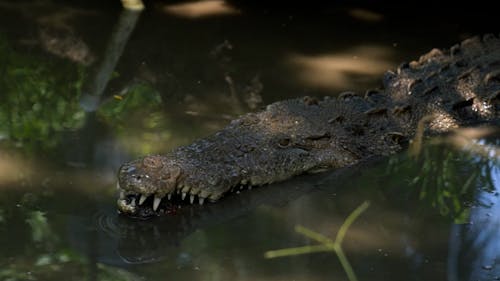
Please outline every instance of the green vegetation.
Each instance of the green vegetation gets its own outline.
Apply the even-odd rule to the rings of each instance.
[[[148,84],[140,83],[132,85],[128,88],[120,95],[116,95],[111,99],[104,101],[100,106],[98,110],[98,115],[110,124],[116,124],[120,130],[126,127],[138,117],[148,115],[144,113],[150,113],[151,118],[147,120],[141,120],[143,126],[147,128],[153,128],[163,121],[158,114],[161,110],[161,104],[162,102],[160,94]]]
[[[158,91],[148,84],[144,83],[137,83],[130,86],[121,93],[105,100],[100,106],[97,111],[99,118],[110,127],[126,150],[134,154],[141,155],[158,152],[158,149],[163,149],[165,148],[158,144],[158,139],[165,143],[172,138],[171,122],[165,115],[161,97]]]
[[[263,255],[267,258],[274,258],[288,256],[293,256],[297,255],[331,251],[335,252],[350,281],[357,281],[357,278],[342,248],[342,243],[347,232],[347,231],[352,224],[369,206],[369,202],[365,201],[352,212],[341,226],[337,233],[335,240],[331,240],[330,238],[299,225],[295,227],[295,231],[307,237],[320,243],[317,245],[283,249],[268,251]]]
[[[5,39],[0,36],[0,87],[2,94],[0,98],[0,139],[9,139],[20,145],[31,147],[36,145],[45,148],[55,147],[59,142],[61,135],[57,133],[70,129],[77,129],[83,125],[85,114],[78,104],[84,73],[83,69],[76,66],[72,63],[60,60],[52,60],[38,56],[30,55],[21,55],[17,53],[7,44]]]

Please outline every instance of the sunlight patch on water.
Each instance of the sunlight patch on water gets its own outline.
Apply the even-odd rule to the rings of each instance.
[[[205,1],[200,1],[188,3],[184,3],[168,5],[164,6],[163,11],[170,14],[182,17],[193,19],[205,17],[227,15],[235,15],[240,14],[240,11],[229,5],[224,1],[220,0],[203,0]]]
[[[20,175],[30,174],[32,170],[30,165],[22,161],[18,158],[10,156],[0,152],[0,185],[2,185],[15,182],[19,180]]]
[[[348,11],[348,14],[352,17],[358,20],[368,22],[379,22],[383,20],[384,16],[381,14],[374,11],[369,10],[367,9],[355,8]]]
[[[348,88],[355,87],[356,83],[365,78],[382,75],[387,70],[394,66],[391,60],[392,51],[387,48],[379,46],[358,46],[340,53],[310,55],[306,54],[290,54],[287,60],[292,69],[296,72],[297,79],[305,85],[327,90],[329,89]]]

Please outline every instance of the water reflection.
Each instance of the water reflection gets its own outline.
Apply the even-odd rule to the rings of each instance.
[[[475,195],[478,205],[473,207],[470,212],[469,222],[464,224],[456,224],[451,227],[449,245],[448,276],[450,281],[467,280],[498,280],[500,277],[500,166],[492,166],[489,172],[491,174],[495,189],[486,191],[481,190]]]
[[[87,81],[84,87],[85,91],[81,98],[80,104],[85,111],[92,112],[97,109],[102,95],[109,81],[121,55],[131,34],[134,29],[137,22],[142,11],[142,5],[141,7],[130,9],[123,9],[121,12],[120,17],[114,29],[109,41],[103,58],[95,72],[93,79]]]
[[[326,235],[334,235],[348,213],[365,198],[373,202],[370,208],[348,232],[345,249],[360,280],[368,278],[372,280],[405,279],[410,273],[415,280],[444,279],[448,275],[451,280],[475,280],[470,276],[493,278],[499,271],[495,263],[498,258],[498,191],[499,169],[495,162],[462,152],[439,147],[447,151],[444,156],[452,154],[454,159],[469,159],[469,162],[458,161],[454,164],[471,173],[481,171],[467,192],[469,200],[462,201],[469,224],[452,224],[460,212],[444,213],[448,218],[436,216],[442,208],[431,203],[438,199],[418,198],[418,191],[400,184],[418,175],[420,170],[401,170],[397,175],[384,172],[393,161],[385,161],[345,171],[301,177],[279,184],[257,189],[227,198],[217,204],[180,209],[171,216],[149,221],[136,221],[106,213],[87,219],[70,217],[72,233],[89,237],[99,237],[95,246],[82,246],[82,239],[72,239],[74,249],[92,249],[100,262],[115,266],[148,265],[148,276],[164,276],[183,279],[205,279],[209,276],[218,276],[223,279],[241,280],[276,275],[286,278],[297,278],[307,273],[307,278],[313,280],[325,280],[326,276],[343,276],[343,271],[334,255],[322,254],[289,258],[278,261],[265,261],[263,255],[266,250],[315,243],[292,233],[294,225],[301,224]],[[430,185],[435,189],[440,171],[425,175],[431,179]],[[395,156],[402,166],[415,161],[403,155]],[[483,187],[489,181],[493,182],[493,189]],[[435,153],[433,160],[451,161],[437,158]],[[441,196],[438,192],[428,196]],[[312,272],[322,272],[321,276]],[[447,263],[448,271],[444,272]]]

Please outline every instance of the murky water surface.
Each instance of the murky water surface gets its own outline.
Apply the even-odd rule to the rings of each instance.
[[[488,8],[474,8],[465,14],[435,12],[425,8],[407,14],[412,9],[379,7],[360,2],[353,6],[314,3],[309,6],[264,7],[251,5],[242,1],[215,1],[185,2],[152,1],[143,12],[122,11],[119,1],[0,1],[0,280],[349,280],[345,270],[350,267],[359,280],[500,280],[500,170],[498,160],[498,136],[489,136],[459,147],[448,141],[426,145],[417,158],[404,153],[350,169],[308,176],[230,196],[218,203],[194,208],[170,217],[139,221],[119,216],[115,208],[115,172],[121,163],[143,154],[162,152],[216,131],[233,118],[277,100],[306,95],[336,95],[348,89],[360,92],[378,86],[382,73],[435,47],[447,47],[473,34],[497,31]],[[318,245],[316,232],[333,241],[348,216],[360,205],[368,208],[351,224],[341,245],[348,265],[342,265],[335,251],[297,254],[269,259],[267,251]]]

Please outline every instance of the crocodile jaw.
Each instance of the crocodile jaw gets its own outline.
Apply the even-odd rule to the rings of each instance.
[[[187,159],[182,152],[178,151],[165,155],[151,155],[123,164],[120,168],[118,174],[117,189],[119,194],[117,204],[119,213],[126,214],[130,216],[143,218],[168,214],[183,205],[197,203],[202,205],[207,201],[213,202],[219,199],[224,193],[237,185],[241,186],[245,185],[246,181],[240,181],[223,186],[217,181],[209,181],[212,177],[204,171],[197,168],[194,164],[187,161],[181,161]],[[205,182],[199,182],[201,178]]]

